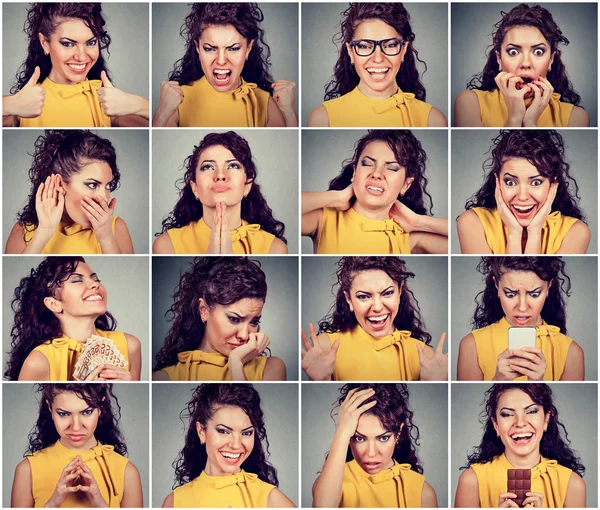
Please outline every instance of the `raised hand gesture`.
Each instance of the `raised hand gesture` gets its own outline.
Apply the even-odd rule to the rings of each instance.
[[[311,322],[309,326],[310,342],[302,328],[301,333],[301,338],[303,346],[301,353],[303,358],[301,366],[311,381],[319,381],[330,380],[334,370],[336,357],[340,342],[337,340],[331,345],[326,334],[318,338],[314,326]]]
[[[37,84],[40,77],[40,69],[37,65],[29,80],[18,92],[14,94],[6,104],[9,111],[3,111],[3,115],[15,115],[22,118],[32,118],[39,117],[42,113],[45,102],[46,90],[40,85]]]
[[[448,354],[443,354],[443,348],[447,334],[443,332],[434,350],[420,342],[417,345],[420,364],[420,380],[425,381],[446,381],[448,378]]]
[[[339,409],[337,430],[335,434],[340,434],[349,441],[351,437],[355,434],[358,426],[358,420],[363,413],[375,406],[378,403],[374,400],[366,404],[363,403],[374,396],[375,391],[371,388],[365,389],[358,391],[358,387],[350,390]]]
[[[62,218],[64,210],[64,200],[65,192],[63,188],[58,174],[52,174],[46,178],[46,180],[40,184],[36,193],[35,207],[38,218],[38,225],[37,230],[52,235],[58,226]]]

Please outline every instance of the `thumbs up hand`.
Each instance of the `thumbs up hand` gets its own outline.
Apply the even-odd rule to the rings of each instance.
[[[29,80],[17,93],[12,96],[11,101],[7,102],[3,102],[3,116],[8,115],[15,115],[22,118],[32,118],[39,117],[42,113],[45,101],[46,90],[38,83],[41,74],[39,66],[36,66],[34,71]],[[9,112],[4,110],[10,109]]]
[[[100,104],[105,114],[110,117],[117,117],[137,113],[136,101],[137,97],[129,94],[113,86],[108,77],[105,71],[101,71],[101,78],[103,87],[98,90],[98,95]]]

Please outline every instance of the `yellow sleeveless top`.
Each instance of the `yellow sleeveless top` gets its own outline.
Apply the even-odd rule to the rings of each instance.
[[[50,381],[72,381],[75,366],[85,344],[64,336],[48,341],[36,347],[33,351],[41,352],[48,360],[50,367]],[[102,337],[111,339],[125,358],[129,361],[128,354],[127,340],[124,333],[119,331],[108,331],[96,330],[95,334]],[[124,369],[130,370],[129,363]]]
[[[336,358],[333,376],[333,380],[393,381],[414,381],[420,378],[420,364],[417,346],[421,341],[412,337],[410,331],[397,330],[393,333],[381,338],[374,338],[362,329],[359,324],[351,330],[346,332],[327,333],[332,344],[339,338],[340,343]]]
[[[317,254],[407,254],[411,253],[410,242],[410,235],[391,219],[383,220],[373,220],[360,215],[352,207],[346,211],[340,211],[334,208],[324,208],[317,243]]]
[[[102,254],[102,248],[92,228],[87,228],[75,223],[69,224],[61,222],[51,238],[42,251],[41,254],[74,254],[78,255],[91,254]],[[25,232],[25,243],[28,244],[34,236],[36,228],[30,224],[26,224],[24,228]],[[117,216],[113,216],[112,221],[112,231],[114,235]]]
[[[276,486],[260,480],[256,474],[242,471],[233,475],[221,476],[208,476],[204,471],[192,481],[174,489],[174,508],[266,508],[269,494]]]
[[[399,88],[395,95],[385,99],[372,99],[365,96],[357,87],[350,92],[338,98],[324,102],[323,105],[327,111],[329,122],[329,127],[427,127],[432,105],[416,99],[414,94],[402,92]]]
[[[475,341],[479,366],[483,373],[484,380],[493,380],[496,370],[498,355],[508,348],[508,330],[511,324],[503,317],[501,320],[489,326],[472,331]],[[547,368],[542,380],[549,381],[558,381],[563,374],[570,345],[573,340],[560,332],[560,328],[545,323],[541,326],[536,327],[537,334],[536,347],[541,349],[546,359]],[[528,381],[528,376],[519,376],[514,381]]]
[[[111,119],[105,114],[100,105],[97,92],[102,86],[101,80],[85,80],[80,83],[71,85],[57,84],[47,78],[40,84],[46,91],[45,101],[42,113],[38,118],[20,118],[20,127],[74,127],[78,128],[111,127]]]
[[[543,508],[559,508],[563,507],[572,470],[568,468],[558,464],[556,460],[552,460],[542,457],[542,461],[531,470],[531,491],[544,494],[543,503]],[[504,454],[493,458],[492,462],[470,465],[477,477],[479,489],[480,508],[497,508],[499,495],[507,491],[507,469],[514,469]]]
[[[380,471],[374,475],[370,475],[364,471],[356,461],[352,460],[345,465],[342,489],[342,498],[339,505],[340,508],[421,508],[421,499],[425,476],[411,470],[411,464],[399,464],[394,460],[394,467]]]
[[[502,95],[498,89],[491,91],[485,91],[477,89],[472,89],[476,95],[479,103],[481,118],[484,127],[504,127],[508,119],[508,110],[506,104]],[[553,92],[550,102],[539,118],[537,123],[537,127],[567,127],[572,110],[574,105],[560,101],[560,94]],[[525,100],[527,107],[534,98],[529,98]]]
[[[176,254],[207,254],[212,229],[205,222],[203,218],[197,221],[180,228],[169,229],[167,233],[173,245],[174,250]],[[261,229],[260,224],[250,224],[242,219],[242,226],[230,232],[234,254],[268,254],[275,236],[274,235]]]
[[[125,471],[129,459],[115,452],[113,446],[102,445],[99,441],[97,446],[89,450],[71,450],[61,444],[59,440],[53,445],[38,451],[27,457],[31,468],[32,478],[32,490],[35,508],[44,507],[54,492],[57,483],[63,470],[76,456],[80,455],[83,461],[91,471],[97,483],[103,498],[111,508],[119,508],[123,497]],[[66,508],[77,508],[92,507],[84,492],[76,492],[68,495],[61,507]]]
[[[218,92],[210,84],[205,76],[189,85],[180,86],[185,97],[179,107],[179,127],[266,127],[268,120],[268,105],[270,94],[253,83],[247,83],[242,78],[242,85],[234,90],[226,92]]]
[[[502,221],[497,209],[491,209],[480,207],[474,207],[472,210],[476,213],[482,224],[487,243],[493,254],[505,254],[508,235],[508,230]],[[542,249],[541,254],[556,254],[560,248],[565,237],[570,229],[579,219],[562,215],[559,211],[555,211],[548,216],[542,228],[542,238],[541,243]]]
[[[209,353],[199,350],[185,351],[178,354],[178,364],[161,369],[166,372],[171,381],[231,381],[231,376],[228,364],[228,358],[220,353]],[[244,365],[244,370],[247,380],[252,381],[259,381],[263,379],[264,370],[268,359],[268,356],[258,356]]]

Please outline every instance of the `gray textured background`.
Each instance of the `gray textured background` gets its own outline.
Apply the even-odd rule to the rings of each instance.
[[[117,330],[134,335],[140,340],[142,351],[142,363],[141,380],[148,380],[150,371],[148,354],[150,346],[148,298],[150,285],[148,281],[149,269],[148,257],[87,255],[85,261],[98,276],[107,290],[108,311],[114,316],[118,324]],[[45,257],[37,256],[14,257],[5,255],[2,262],[4,280],[3,281],[2,315],[3,347],[3,370],[6,366],[11,339],[10,333],[14,315],[9,304],[14,296],[14,291],[21,279],[29,274],[31,269],[37,267]]]
[[[38,416],[39,406],[38,395],[32,384],[2,384],[3,394],[3,470],[2,482],[4,487],[2,500],[4,508],[10,508],[11,489],[16,465],[22,460],[28,444],[27,435],[34,426]],[[128,450],[128,458],[139,469],[142,485],[144,507],[149,507],[149,407],[149,389],[147,383],[125,384],[117,384],[113,387],[121,408],[121,419],[118,426],[123,433]]]
[[[298,472],[299,468],[298,449],[299,436],[298,423],[298,385],[281,383],[253,383],[254,387],[261,395],[261,408],[264,414],[264,420],[270,447],[268,460],[277,470],[279,482],[279,489],[295,503],[299,504],[298,491]],[[153,464],[152,483],[153,507],[160,508],[165,498],[172,490],[174,475],[172,464],[185,443],[185,433],[190,419],[180,420],[180,413],[186,406],[196,385],[187,384],[154,384],[152,400],[153,417],[152,422],[153,450],[152,454]]]
[[[103,3],[103,12],[106,22],[105,27],[112,40],[110,47],[110,56],[105,52],[105,58],[114,86],[126,92],[149,98],[149,5],[145,3]],[[13,83],[17,70],[26,58],[28,41],[23,29],[29,3],[7,3],[2,6],[3,16],[3,83],[2,94],[7,95]]]
[[[298,380],[299,344],[297,333],[298,290],[298,262],[296,257],[258,257],[252,256],[251,260],[258,260],[266,276],[268,290],[261,320],[261,331],[269,335],[271,355],[281,358],[285,363],[287,370],[287,381]],[[164,315],[173,303],[173,294],[182,274],[190,267],[193,257],[183,257],[154,257],[152,267],[153,276],[152,281],[152,362],[154,366],[156,354],[162,346],[170,325],[166,320]]]
[[[425,384],[408,384],[410,393],[410,408],[414,411],[413,423],[418,426],[420,434],[420,446],[417,451],[427,481],[436,491],[439,508],[448,507],[448,478],[447,474],[448,458],[447,434],[445,428],[438,425],[448,423],[448,388],[446,384]],[[330,416],[333,402],[340,396],[339,389],[343,386],[338,384],[329,384],[309,383],[302,386],[302,507],[309,508],[312,504],[312,486],[324,464],[326,454],[329,450],[337,426]]]
[[[256,182],[260,184],[262,193],[273,212],[274,217],[285,224],[285,236],[288,242],[288,249],[291,254],[298,253],[299,244],[298,217],[299,210],[298,197],[298,132],[291,130],[271,130],[267,131],[239,129],[235,132],[248,141],[257,170]],[[224,132],[228,130],[176,130],[153,130],[153,179],[152,242],[155,233],[160,232],[162,219],[173,210],[178,198],[178,192],[175,186],[176,181],[184,176],[185,172],[183,165],[185,159],[192,154],[194,149],[207,134],[214,132]]]
[[[119,189],[110,196],[117,199],[115,214],[125,221],[130,233],[135,253],[149,253],[149,236],[148,227],[149,205],[149,149],[148,132],[144,130],[104,130],[90,130],[113,143],[117,156],[117,163],[121,176]],[[3,253],[9,234],[16,221],[16,215],[26,205],[31,186],[28,174],[31,163],[35,140],[45,132],[44,130],[4,130],[3,135],[4,150],[3,155],[3,203],[2,207],[3,219]]]
[[[341,14],[350,5],[346,3],[302,3],[302,72],[303,76],[302,91],[302,126],[306,126],[308,117],[313,110],[324,102],[325,86],[332,76],[339,53],[337,46],[332,40],[340,28]],[[427,64],[427,71],[423,74],[424,66],[419,63],[417,68],[427,93],[425,101],[437,108],[448,118],[448,9],[447,3],[412,3],[405,5],[411,17],[411,25],[415,38],[414,45],[418,52],[419,58]]]
[[[597,257],[570,256],[563,258],[566,262],[565,271],[571,281],[571,297],[566,299],[567,325],[568,335],[581,346],[585,354],[585,381],[595,381],[598,377],[598,344],[597,333],[598,327],[597,308],[598,304],[597,293]],[[481,258],[469,256],[452,257],[451,267],[452,275],[451,292],[452,306],[451,329],[451,354],[452,380],[456,380],[459,341],[472,331],[470,323],[475,311],[475,296],[485,288],[484,277],[475,269]]]
[[[295,82],[297,86],[296,93],[296,108],[298,104],[300,86],[298,68],[299,53],[298,38],[298,3],[258,3],[264,15],[264,21],[260,24],[265,33],[266,41],[271,50],[271,74],[274,80],[282,79]],[[168,74],[173,70],[175,62],[185,54],[185,41],[179,36],[179,32],[185,18],[190,11],[188,3],[153,3],[152,60],[152,111],[157,110],[160,94],[160,83],[168,78]]]
[[[465,202],[483,186],[485,173],[482,166],[491,156],[492,140],[499,135],[500,130],[453,130],[451,134],[452,154],[451,172],[452,184],[451,213],[450,217],[452,253],[461,253],[456,224],[457,217],[465,211]],[[597,132],[589,130],[560,130],[565,144],[565,161],[570,165],[569,173],[576,180],[581,198],[579,205],[585,214],[587,224],[591,231],[591,236],[588,253],[598,253],[598,204],[597,200],[598,184],[598,165]]]
[[[586,109],[590,117],[590,126],[597,126],[597,3],[540,3],[541,6],[549,10],[564,36],[570,41],[570,45],[562,47],[562,59],[573,87],[582,96],[581,106]],[[457,94],[464,90],[469,79],[474,75],[481,72],[485,66],[487,49],[492,43],[493,25],[501,20],[501,11],[508,12],[518,3],[453,3],[451,7],[451,45],[452,51],[451,60],[451,83],[452,111]]]
[[[597,487],[598,483],[597,450],[597,384],[568,384],[554,383],[550,385],[553,392],[553,399],[559,413],[559,420],[566,428],[572,449],[576,451],[586,469],[584,479],[587,486],[587,508],[598,507]],[[453,506],[459,476],[463,472],[459,469],[466,464],[468,453],[472,453],[473,447],[478,446],[483,434],[483,426],[478,422],[479,413],[484,410],[484,393],[491,385],[478,383],[451,384],[451,399],[452,415],[451,432],[452,436],[451,449],[451,472],[452,486],[451,505]]]

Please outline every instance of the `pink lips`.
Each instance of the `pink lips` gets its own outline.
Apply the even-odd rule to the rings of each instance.
[[[213,186],[212,188],[211,186],[211,191],[215,192],[216,193],[220,193],[225,192],[230,190],[231,188],[227,186]]]

